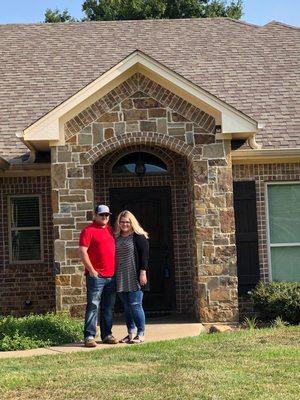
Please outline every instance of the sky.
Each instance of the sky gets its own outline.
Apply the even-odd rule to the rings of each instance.
[[[80,19],[83,15],[81,10],[81,6],[84,0],[0,0],[0,24],[11,23],[34,23],[43,22],[44,18],[44,13],[47,8],[56,8],[63,9],[67,8],[72,16]],[[291,25],[300,27],[300,0],[244,0],[244,14],[241,20],[258,25],[263,25],[273,20],[279,21]]]

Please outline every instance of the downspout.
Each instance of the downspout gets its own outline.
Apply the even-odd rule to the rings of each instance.
[[[24,140],[23,134],[22,132],[18,132],[15,134],[18,139],[30,150],[30,154],[28,159],[25,161],[23,162],[26,163],[32,164],[35,162],[36,156],[36,151],[34,147],[28,142]]]
[[[256,141],[256,135],[266,126],[263,124],[258,123],[256,134],[255,132],[247,141],[248,144],[251,149],[259,150],[262,149],[262,145],[258,144]]]

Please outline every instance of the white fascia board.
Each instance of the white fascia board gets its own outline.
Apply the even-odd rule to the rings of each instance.
[[[62,141],[62,136],[61,127],[59,121],[64,115],[85,101],[94,94],[116,79],[121,77],[127,71],[132,68],[135,73],[134,66],[137,70],[141,67],[146,69],[177,86],[182,90],[198,99],[212,108],[222,115],[222,133],[253,132],[257,132],[257,122],[227,104],[184,78],[156,61],[140,51],[136,51],[125,59],[85,87],[30,126],[24,130],[23,135],[25,141],[32,141],[48,140],[53,143]]]
[[[45,140],[58,141],[60,140],[59,125],[59,119],[76,106],[91,96],[96,92],[100,90],[107,84],[120,76],[135,64],[136,64],[136,54],[134,53],[92,82],[81,90],[51,111],[24,130],[23,134],[26,141]]]
[[[176,85],[189,94],[197,98],[201,101],[222,114],[222,133],[253,132],[257,132],[258,127],[258,123],[254,120],[216,97],[205,90],[194,84],[178,74],[142,53],[140,53],[140,58],[139,63],[144,67]]]
[[[44,140],[55,141],[59,140],[59,120],[50,115],[49,118],[45,118],[39,125],[39,121],[28,128],[25,129],[23,137],[25,141],[39,141]]]

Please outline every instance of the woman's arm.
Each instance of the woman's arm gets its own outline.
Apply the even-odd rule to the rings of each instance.
[[[139,282],[141,286],[145,286],[147,283],[147,277],[146,270],[142,270],[141,268],[139,278]]]
[[[147,283],[147,274],[146,272],[148,268],[149,256],[149,243],[147,239],[146,239],[144,235],[136,235],[136,246],[137,248],[139,265],[136,267],[138,267],[139,275],[139,281],[141,285],[141,286],[145,286]]]

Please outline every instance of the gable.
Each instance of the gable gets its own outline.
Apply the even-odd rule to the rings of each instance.
[[[102,140],[128,132],[149,131],[170,135],[185,140],[185,134],[188,132],[195,137],[195,141],[199,143],[204,140],[208,143],[215,142],[215,118],[192,105],[139,73],[137,73],[118,86],[102,98],[95,102],[73,118],[65,123],[64,129],[65,133],[65,139],[67,142],[72,141],[73,136],[81,132],[86,132],[91,125],[100,132]]]
[[[172,93],[174,105],[182,110],[187,103],[197,108],[215,119],[215,124],[220,126],[221,133],[239,135],[239,137],[249,137],[257,132],[257,123],[253,120],[217,98],[186,80],[177,74],[169,70],[152,59],[142,53],[137,51],[132,54],[121,63],[116,66],[56,108],[24,131],[24,139],[30,143],[36,148],[43,148],[44,146],[59,145],[63,145],[65,141],[65,126],[67,129],[67,133],[73,129],[68,122],[80,114],[83,123],[91,123],[93,118],[97,117],[97,115],[88,116],[91,112],[87,114],[85,110],[101,99],[115,88],[122,84],[129,78],[137,73],[143,74],[145,82],[151,81]],[[101,106],[105,112],[109,105],[102,104]]]

